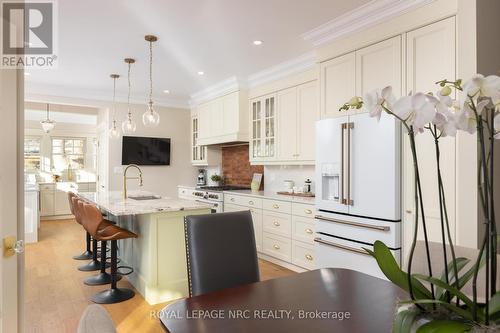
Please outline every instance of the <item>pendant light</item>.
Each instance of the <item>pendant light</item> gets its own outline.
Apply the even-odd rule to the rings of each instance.
[[[160,121],[160,117],[158,113],[154,110],[152,97],[153,91],[152,68],[153,59],[152,50],[152,44],[158,40],[157,36],[151,35],[146,35],[145,38],[146,41],[149,42],[149,84],[150,82],[149,100],[146,112],[145,111],[142,117],[143,123],[146,127],[153,127],[158,126]]]
[[[128,112],[127,113],[127,118],[123,121],[122,126],[122,130],[124,134],[130,134],[136,131],[136,123],[133,121],[131,112],[130,107],[131,82],[130,77],[131,69],[131,65],[136,62],[135,61],[134,59],[130,58],[125,58],[124,60],[126,64],[127,62],[128,68],[128,89],[127,108]]]
[[[120,137],[120,133],[116,126],[116,81],[120,76],[117,74],[111,74],[110,76],[113,80],[113,106],[112,104],[113,111],[113,115],[112,126],[110,129],[109,134],[112,139],[116,139]]]
[[[40,122],[42,126],[43,131],[48,134],[51,130],[52,131],[55,126],[56,122],[54,120],[50,120],[49,115],[49,105],[47,102],[46,109],[46,114],[47,118],[44,120],[43,120]]]

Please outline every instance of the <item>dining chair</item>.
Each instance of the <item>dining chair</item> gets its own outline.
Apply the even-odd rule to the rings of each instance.
[[[259,281],[259,271],[253,223],[250,211],[235,212],[201,215],[185,216],[185,230],[189,288],[189,293],[191,297],[232,287]]]
[[[445,266],[444,264],[442,243],[434,242],[429,242],[429,247],[431,259],[431,267],[433,271],[433,276],[440,278]],[[424,241],[417,241],[412,268],[412,273],[418,273],[426,275],[429,275],[425,245]],[[459,277],[473,266],[479,254],[479,250],[478,249],[459,246],[454,246],[455,254],[456,258],[463,257],[470,259],[470,261],[459,273]],[[483,267],[479,272],[477,281],[478,299],[484,299],[485,291],[485,268]],[[473,292],[472,283],[472,278],[464,286],[461,291],[468,296],[472,296]],[[448,244],[446,247],[448,263],[451,263],[451,251]],[[497,274],[497,281],[496,285],[500,287],[500,274]],[[499,262],[500,264],[500,256],[497,256]],[[452,274],[450,271],[449,273],[450,277]]]

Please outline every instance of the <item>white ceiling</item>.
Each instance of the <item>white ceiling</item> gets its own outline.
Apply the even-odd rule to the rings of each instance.
[[[156,98],[186,101],[190,95],[233,76],[244,79],[250,75],[299,56],[312,50],[314,46],[302,38],[301,34],[369,2],[369,0],[144,0],[140,1],[124,0],[103,1],[99,0],[65,0],[58,2],[59,12],[59,32],[58,68],[50,70],[33,70],[26,78],[27,94],[71,95],[71,97],[89,98],[92,93],[111,97],[112,82],[108,75],[115,72],[124,76],[117,83],[118,94],[122,99],[127,90],[125,57],[134,57],[137,61],[132,70],[132,88],[135,99],[145,99],[148,85],[147,74],[148,45],[144,40],[144,34],[155,34],[160,38],[154,47],[154,82]],[[261,47],[253,46],[252,41],[257,39],[265,41]],[[205,76],[198,76],[197,71],[205,71]],[[168,96],[162,92],[166,89],[171,92]]]

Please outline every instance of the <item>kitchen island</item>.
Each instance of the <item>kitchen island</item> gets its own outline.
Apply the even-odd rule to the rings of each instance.
[[[120,240],[118,244],[120,261],[119,266],[131,266],[135,271],[127,276],[128,280],[149,304],[156,304],[188,296],[188,286],[184,226],[184,217],[188,215],[208,214],[211,210],[209,205],[189,200],[165,198],[141,191],[129,192],[129,198],[123,200],[121,192],[97,192],[79,193],[78,196],[87,201],[96,205],[107,214],[106,218],[117,223],[121,227],[129,230],[137,234],[139,238]]]

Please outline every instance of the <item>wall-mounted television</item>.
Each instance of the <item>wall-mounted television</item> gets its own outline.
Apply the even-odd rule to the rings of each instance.
[[[122,165],[136,164],[139,165],[170,165],[170,160],[171,142],[170,138],[135,137],[129,136],[123,136],[122,149]]]

